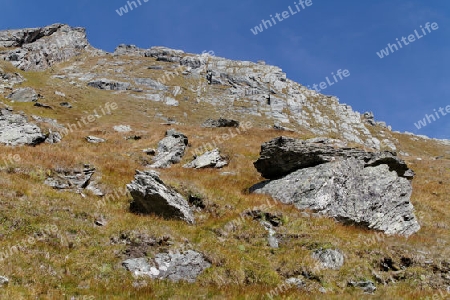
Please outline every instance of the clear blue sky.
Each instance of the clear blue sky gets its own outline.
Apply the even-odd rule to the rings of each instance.
[[[450,104],[450,0],[412,0],[408,1],[392,0],[371,1],[367,0],[312,0],[312,4],[294,15],[289,12],[289,6],[296,12],[295,4],[298,0],[265,1],[249,0],[210,1],[200,0],[178,1],[139,0],[143,4],[120,17],[115,10],[128,4],[126,0],[80,0],[72,1],[40,0],[2,0],[0,28],[6,29],[43,26],[55,23],[63,23],[87,28],[89,42],[95,47],[112,52],[119,43],[134,44],[143,48],[160,45],[195,53],[212,50],[218,56],[239,60],[264,60],[269,64],[280,66],[290,79],[305,85],[319,84],[328,76],[333,82],[331,74],[339,69],[349,69],[350,76],[323,90],[324,94],[335,95],[358,111],[373,111],[376,119],[385,121],[396,130],[425,134],[433,137],[450,139],[450,114],[443,116],[419,130],[413,124],[435,110]],[[415,29],[421,37],[382,59],[376,54],[390,43],[414,33]],[[269,15],[287,11],[290,16],[255,36],[250,29],[260,24],[262,19],[269,20]],[[439,28],[424,36],[421,29],[428,22],[436,22]]]

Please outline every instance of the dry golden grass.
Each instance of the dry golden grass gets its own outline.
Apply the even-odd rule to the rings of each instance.
[[[0,154],[21,157],[19,162],[0,161],[0,206],[0,251],[45,231],[48,226],[57,226],[57,232],[44,235],[42,239],[3,260],[1,274],[10,278],[10,284],[2,290],[1,299],[61,299],[73,297],[92,296],[96,299],[265,299],[264,295],[282,283],[283,277],[295,276],[315,265],[309,254],[316,248],[340,248],[347,256],[345,266],[339,271],[315,270],[315,279],[308,281],[313,290],[306,292],[290,288],[277,299],[400,299],[419,299],[437,292],[424,288],[420,276],[425,271],[417,269],[417,276],[395,284],[379,285],[375,296],[364,295],[360,290],[346,288],[349,279],[371,279],[376,264],[381,258],[395,255],[396,248],[428,250],[437,261],[448,256],[448,247],[450,163],[448,149],[433,142],[412,141],[408,136],[393,134],[399,141],[399,149],[412,154],[407,160],[417,174],[413,182],[414,192],[412,197],[422,229],[410,238],[386,237],[373,242],[374,232],[339,224],[328,218],[306,217],[293,207],[275,203],[269,196],[247,194],[248,187],[263,180],[251,163],[256,160],[262,143],[280,135],[279,131],[265,129],[267,125],[262,117],[248,117],[254,127],[217,146],[231,159],[230,165],[221,170],[193,170],[180,167],[192,158],[191,152],[229,130],[198,127],[206,118],[220,116],[215,108],[194,100],[180,101],[180,107],[175,108],[140,99],[132,99],[121,94],[70,85],[49,75],[59,73],[55,70],[40,73],[19,72],[28,79],[22,86],[31,86],[46,97],[41,101],[52,106],[54,110],[45,110],[34,107],[29,103],[10,103],[7,99],[1,100],[18,111],[58,119],[61,124],[72,124],[110,102],[116,102],[119,108],[92,123],[82,126],[55,145],[42,144],[36,147],[0,147]],[[208,204],[208,208],[196,213],[196,226],[151,216],[138,216],[129,212],[129,196],[120,196],[98,209],[98,197],[88,194],[84,198],[77,194],[56,191],[42,184],[50,171],[59,167],[70,168],[88,164],[96,167],[102,185],[109,194],[120,190],[133,179],[135,170],[144,168],[142,162],[152,159],[142,152],[143,148],[155,147],[169,127],[159,124],[164,121],[156,117],[157,111],[182,123],[173,127],[189,136],[190,147],[181,163],[160,172],[163,180],[183,193],[189,191],[200,194]],[[111,244],[111,238],[130,231],[142,232],[155,237],[170,235],[175,248],[181,247],[186,239],[190,242],[190,247],[204,253],[214,265],[202,274],[195,284],[145,280],[147,286],[139,289],[132,286],[135,280],[121,265],[126,244]],[[284,239],[279,250],[267,247],[266,232],[255,222],[247,218],[231,232],[226,232],[227,223],[237,220],[245,210],[260,207],[272,203],[271,211],[282,213],[284,223],[277,231],[286,236],[298,236]],[[88,134],[107,139],[106,143],[93,145],[83,140]],[[130,63],[125,66],[155,79],[161,74],[150,72]],[[112,127],[119,124],[130,125],[134,131],[126,134],[114,132]],[[304,139],[312,136],[308,131],[281,134]],[[105,227],[95,227],[94,222],[101,215],[109,221]],[[77,58],[86,65],[94,66],[99,58]],[[325,295],[316,291],[321,285],[334,291]],[[142,135],[139,141],[124,140],[125,135]],[[69,109],[58,106],[61,101],[69,101],[74,107]],[[150,248],[148,255],[154,254],[162,249]],[[56,90],[65,92],[65,98],[55,95]],[[10,64],[0,63],[0,67],[8,70]],[[173,81],[169,84],[184,86],[182,82]],[[439,160],[432,159],[440,154],[445,156]],[[149,58],[148,65],[155,64],[154,60]],[[183,112],[188,112],[188,119],[184,119]],[[191,113],[193,105],[199,110]]]

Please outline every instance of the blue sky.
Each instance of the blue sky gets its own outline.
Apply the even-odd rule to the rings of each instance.
[[[70,1],[2,0],[0,28],[5,29],[45,26],[54,23],[64,23],[87,28],[89,42],[95,47],[112,52],[119,43],[134,44],[143,48],[160,45],[195,53],[212,50],[218,56],[239,60],[262,60],[282,68],[289,78],[304,85],[320,84],[339,69],[348,69],[351,75],[326,88],[322,93],[339,97],[340,102],[350,104],[357,112],[373,111],[376,119],[386,121],[394,130],[408,131],[433,137],[450,139],[450,114],[442,116],[418,130],[414,124],[429,114],[450,104],[450,1],[438,0],[425,1],[421,0],[402,1],[398,0],[361,1],[349,0],[312,0],[312,5],[293,14],[255,36],[250,29],[261,24],[262,19],[270,20],[269,16],[289,10],[289,5],[296,12],[295,4],[298,0],[261,1],[251,0],[208,1],[200,0],[181,1],[171,0],[140,0],[142,5],[121,16],[115,11],[128,3],[123,0],[84,0]],[[382,59],[375,53],[402,38],[414,33],[415,29],[421,37]],[[420,27],[428,23],[436,22],[439,28],[423,35]]]

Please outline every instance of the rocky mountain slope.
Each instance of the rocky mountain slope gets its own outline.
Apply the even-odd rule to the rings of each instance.
[[[87,41],[85,29],[55,24],[42,28],[0,31],[0,136],[1,208],[0,257],[4,266],[0,272],[0,292],[9,297],[30,297],[82,299],[110,298],[213,299],[291,299],[354,298],[412,299],[450,296],[450,280],[448,248],[450,142],[396,132],[369,113],[360,114],[334,97],[320,94],[288,79],[280,68],[260,63],[234,61],[206,54],[197,55],[163,47],[141,49],[131,45],[119,45],[113,54],[93,48]]]

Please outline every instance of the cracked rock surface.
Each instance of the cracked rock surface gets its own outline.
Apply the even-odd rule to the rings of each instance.
[[[412,190],[411,182],[403,176],[410,171],[404,162],[396,157],[391,153],[368,153],[355,149],[347,148],[335,149],[328,146],[316,145],[303,141],[280,137],[263,145],[260,158],[255,164],[260,172],[267,176],[266,170],[270,176],[284,176],[280,178],[263,182],[251,187],[252,192],[268,194],[285,204],[292,204],[299,209],[308,209],[334,218],[346,224],[353,224],[367,228],[382,231],[388,234],[397,234],[408,236],[418,231],[420,226],[414,214],[413,206],[410,201]],[[296,146],[295,151],[289,152],[286,144]],[[274,172],[269,167],[278,168],[278,172]]]
[[[159,178],[159,174],[154,171],[136,171],[135,179],[130,184],[126,185],[134,200],[131,205],[131,209],[136,212],[147,214],[153,213],[162,217],[170,219],[172,218],[184,220],[189,223],[194,223],[194,215],[186,199],[171,188],[165,185],[163,181]]]

